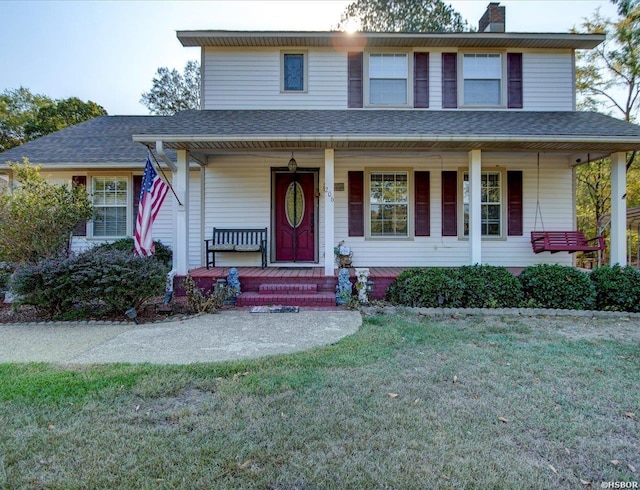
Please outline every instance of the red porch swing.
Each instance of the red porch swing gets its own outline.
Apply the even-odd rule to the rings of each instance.
[[[597,236],[588,240],[582,231],[545,231],[540,207],[539,196],[540,168],[540,155],[538,152],[537,167],[537,196],[536,211],[534,225],[534,229],[531,233],[531,244],[534,253],[548,252],[552,253],[563,252],[567,252],[571,253],[579,251],[600,251],[606,249],[603,236]],[[537,231],[537,224],[538,216],[540,216],[542,231]]]

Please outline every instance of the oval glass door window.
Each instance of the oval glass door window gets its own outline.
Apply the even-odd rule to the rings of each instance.
[[[287,189],[285,200],[286,204],[286,217],[288,222],[291,227],[296,228],[301,224],[304,215],[305,209],[304,210],[305,204],[304,195],[302,186],[297,182],[292,182]]]

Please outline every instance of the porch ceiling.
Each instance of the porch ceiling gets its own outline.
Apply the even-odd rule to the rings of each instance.
[[[133,141],[152,144],[160,139],[167,148],[205,152],[211,150],[260,150],[333,149],[430,150],[528,150],[539,151],[602,152],[607,153],[640,149],[640,126],[596,113],[580,112],[468,111],[364,110],[234,110],[205,111],[184,111],[171,118],[166,118],[145,133],[133,135]]]

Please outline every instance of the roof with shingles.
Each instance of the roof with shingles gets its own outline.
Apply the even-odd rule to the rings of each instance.
[[[556,149],[579,150],[586,149],[620,151],[640,148],[640,126],[594,112],[472,111],[468,110],[435,111],[415,110],[196,110],[183,112],[133,136],[136,141],[151,142],[161,138],[169,148],[181,149],[256,148],[310,147],[353,148],[384,146],[391,148],[494,149]]]
[[[21,161],[24,155],[34,164],[64,164],[78,166],[82,165],[89,166],[93,164],[123,166],[144,167],[146,159],[146,148],[141,144],[132,140],[132,134],[152,129],[154,125],[161,123],[165,116],[101,116],[47,135],[0,153],[0,166],[4,166],[6,161]]]
[[[48,135],[0,153],[0,168],[8,161],[20,161],[24,155],[32,162],[63,167],[112,167],[143,168],[146,155],[145,142],[155,146],[155,141],[162,140],[167,149],[189,149],[195,153],[223,149],[261,148],[266,149],[330,148],[419,149],[504,149],[521,150],[618,151],[640,149],[640,126],[597,113],[573,112],[484,111],[454,110],[448,111],[398,110],[196,110],[182,112],[174,116],[102,116]]]

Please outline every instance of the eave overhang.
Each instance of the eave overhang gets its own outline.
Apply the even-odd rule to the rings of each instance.
[[[250,135],[186,135],[155,134],[151,135],[134,135],[132,140],[143,143],[162,140],[165,148],[203,152],[214,150],[295,150],[304,149],[393,150],[400,149],[423,150],[467,150],[478,149],[492,151],[522,150],[545,151],[595,151],[606,152],[629,151],[640,149],[640,138],[559,137],[555,136],[544,137],[523,135],[519,136],[491,135],[464,136],[452,135],[447,136],[437,135],[336,135]]]
[[[370,48],[439,48],[446,47],[473,48],[592,49],[605,40],[605,34],[543,33],[500,33],[478,32],[450,33],[443,32],[427,33],[395,33],[365,32],[349,33],[337,31],[328,32],[284,31],[235,31],[213,30],[187,30],[177,32],[177,36],[184,47],[315,47],[348,50]]]

